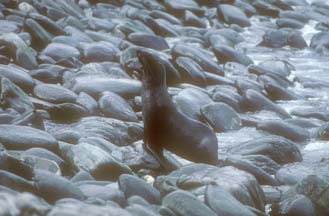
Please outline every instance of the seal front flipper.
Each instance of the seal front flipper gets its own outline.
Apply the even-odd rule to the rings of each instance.
[[[163,149],[162,148],[156,149],[152,149],[149,145],[145,144],[144,145],[144,149],[148,152],[158,161],[161,166],[162,167],[164,168],[166,172],[170,172],[175,170],[179,168],[179,165],[174,163],[170,161],[165,157],[163,153]]]

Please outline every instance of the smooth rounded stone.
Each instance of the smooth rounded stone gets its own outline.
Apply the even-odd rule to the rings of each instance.
[[[132,215],[139,216],[158,216],[159,214],[155,212],[151,209],[150,209],[145,206],[140,205],[136,204],[132,204],[134,205],[128,205],[130,206],[126,207],[126,210],[132,214]]]
[[[72,46],[76,48],[79,46],[80,42],[75,39],[74,37],[70,36],[60,35],[62,36],[57,36],[53,38],[51,42],[56,43],[66,44],[67,45]]]
[[[277,120],[266,120],[268,121],[264,121],[257,123],[257,128],[276,135],[282,136],[295,142],[306,142],[310,140],[311,136],[309,132],[305,129],[301,127],[294,125],[288,123],[288,122]]]
[[[242,204],[233,196],[223,188],[215,183],[212,183],[207,186],[205,194],[205,202],[217,215],[234,216],[238,215],[253,216],[257,216],[253,212],[248,209],[248,207]]]
[[[238,1],[234,2],[234,5],[241,9],[246,15],[248,17],[250,17],[256,14],[257,14],[256,8],[252,6],[252,5],[247,2],[243,1]],[[227,1],[225,2],[228,3],[229,3],[230,0],[229,0]]]
[[[273,206],[271,213],[276,212],[278,208],[277,209],[278,204],[282,199],[282,195],[285,191],[289,190],[290,186],[283,185],[279,186],[269,186],[264,185],[262,188],[266,197],[266,203],[268,203],[272,204],[272,208]]]
[[[49,102],[59,104],[57,103],[75,102],[77,97],[77,96],[74,92],[59,85],[51,84],[40,84],[35,86],[34,91],[33,91],[36,96],[41,99]]]
[[[294,66],[289,62],[284,60],[267,60],[259,63],[258,66],[261,71],[266,74],[269,73],[273,73],[278,75],[282,77],[286,77],[290,75],[291,73],[291,71],[295,70]]]
[[[299,22],[306,23],[309,21],[309,18],[302,13],[295,11],[280,11],[280,18],[287,18],[299,21]]]
[[[202,28],[206,28],[207,26],[205,21],[201,19],[191,12],[189,11],[185,11],[184,18],[184,24],[188,26],[192,26]]]
[[[324,121],[329,121],[329,113],[323,110],[316,110],[313,108],[303,108],[305,109],[299,108],[300,109],[296,108],[298,109],[293,109],[291,112],[291,114],[299,117],[308,118],[313,118],[318,119]]]
[[[188,192],[180,190],[179,190],[172,192],[165,196],[162,201],[162,205],[169,208],[173,211],[178,215],[185,216],[214,216],[217,214],[210,209],[210,208],[200,201],[192,194]]]
[[[154,35],[140,32],[136,33],[133,33],[128,36],[128,40],[134,44],[138,46],[140,46],[157,50],[161,51],[164,50],[169,49],[169,45],[167,43],[165,39],[159,36]]]
[[[82,136],[82,135],[79,131],[75,130],[68,128],[70,129],[63,130],[59,130],[51,133],[58,141],[60,141],[72,144],[77,144],[81,138]]]
[[[178,95],[174,96],[174,102],[179,110],[184,114],[192,119],[201,120],[201,115],[200,108],[205,105],[209,104],[213,102],[209,96],[205,93],[199,90],[192,88],[188,88],[181,91],[180,91]]]
[[[53,161],[57,164],[62,168],[66,165],[66,162],[60,157],[54,153],[46,149],[42,148],[35,147],[24,151],[20,156],[22,157],[29,156],[33,156],[42,158],[47,159],[51,161]]]
[[[252,79],[248,78],[242,78],[241,76],[241,79],[237,79],[235,82],[235,85],[237,89],[239,94],[243,95],[246,91],[250,89],[260,93],[263,91],[263,85],[256,81]]]
[[[73,176],[70,180],[72,182],[77,183],[87,181],[95,181],[94,177],[88,172],[83,170],[80,171]]]
[[[118,146],[123,146],[128,145],[138,140],[141,140],[143,136],[143,132],[142,125],[138,123],[130,122],[125,122],[115,119],[94,116],[92,117],[88,117],[82,118],[79,122],[68,125],[63,125],[63,127],[59,129],[57,127],[55,131],[50,131],[50,133],[54,134],[54,132],[61,132],[70,129],[77,131],[79,131],[82,136],[86,138],[91,137],[98,137],[108,141]]]
[[[213,34],[211,35],[210,35],[208,40],[209,40],[210,45],[213,47],[221,46],[223,45],[232,46],[233,48],[234,44],[230,39],[229,39],[222,35],[218,34]]]
[[[242,98],[241,104],[240,104],[244,110],[246,110],[255,111],[264,109],[267,110],[272,111],[278,114],[281,118],[286,119],[291,117],[285,110],[276,104],[271,101],[260,93],[252,89],[248,89],[245,93]]]
[[[228,157],[224,159],[223,164],[225,166],[233,166],[241,170],[243,170],[253,175],[257,180],[259,184],[264,185],[271,185],[275,186],[279,185],[279,182],[268,173],[266,172],[261,168],[255,165],[251,162],[239,156],[228,156]]]
[[[1,34],[4,34],[14,32],[18,32],[19,30],[17,23],[13,22],[14,21],[5,20],[1,20],[0,23]]]
[[[64,31],[66,32],[66,35],[69,35],[73,37],[78,41],[81,42],[92,43],[93,41],[85,32],[76,27],[69,25],[68,25],[64,27]]]
[[[11,65],[0,65],[0,76],[4,77],[8,79],[14,83],[25,91],[30,92],[33,88],[35,86],[35,82],[31,76],[24,70],[18,67],[15,67]]]
[[[111,43],[103,41],[99,42],[88,43],[81,45],[82,50],[82,54],[83,56],[82,61],[87,63],[92,62],[94,62],[115,61],[117,58],[117,54],[119,53],[119,49],[116,47]]]
[[[292,88],[294,85],[292,81],[291,81],[287,78],[286,77],[284,78],[274,74],[264,74],[266,75],[261,75],[257,77],[257,81],[261,84],[263,85],[271,83],[281,87],[282,88],[286,89],[290,87]]]
[[[121,157],[123,162],[130,167],[133,171],[137,171],[142,169],[146,169],[155,170],[160,169],[160,165],[158,161],[151,155],[144,151],[143,143],[139,142],[126,146],[120,147],[112,152],[112,155],[119,157]]]
[[[204,9],[199,6],[194,0],[183,0],[179,1],[171,0],[165,0],[164,3],[167,9],[167,11],[177,17],[181,17],[183,16],[185,11],[190,11],[194,13],[199,16],[203,16],[204,12]]]
[[[50,57],[56,61],[63,59],[71,58],[71,57],[79,59],[80,58],[80,54],[79,50],[71,46],[65,44],[59,43],[50,43],[42,52],[42,54]]]
[[[302,36],[301,33],[295,30],[288,30],[284,29],[286,30],[267,30],[263,36],[263,39],[259,46],[263,46],[273,48],[280,48],[289,45],[296,48],[302,49],[308,46],[306,42]]]
[[[290,75],[293,68],[289,65],[290,64],[285,62],[279,61],[266,61],[262,62],[258,65],[251,65],[248,67],[248,71],[249,73],[259,75],[257,76],[263,75],[267,75],[273,78],[278,78],[285,79]]]
[[[82,192],[87,198],[95,198],[100,199],[106,201],[113,201],[119,203],[123,203],[125,200],[123,192],[115,188],[108,187],[106,186],[98,185],[90,183],[84,183],[79,185],[79,188]]]
[[[159,214],[163,216],[176,216],[176,215],[170,208],[162,206],[160,206],[160,208],[158,210]]]
[[[126,22],[119,24],[116,28],[126,35],[136,32],[140,32],[152,34],[155,34],[154,31],[155,28],[159,28],[156,30],[159,30],[159,35],[163,36],[163,33],[169,33],[167,34],[173,33],[169,31],[169,32],[160,32],[161,27],[154,19],[150,20],[150,18],[146,16],[142,16],[142,21],[136,19],[136,18],[133,20],[126,20]],[[174,32],[172,36],[176,36]],[[151,23],[151,24],[149,23],[150,21]],[[153,28],[150,27],[152,26]]]
[[[30,17],[39,23],[45,30],[54,35],[60,35],[65,34],[64,30],[55,22],[51,19],[46,16],[42,15],[38,13],[29,13],[29,17]]]
[[[135,195],[131,196],[127,199],[127,204],[130,205],[139,205],[147,207],[151,207],[152,205],[143,198],[139,196]]]
[[[296,48],[301,49],[308,47],[307,43],[303,37],[301,33],[301,32],[293,30],[294,31],[289,31],[287,40],[289,45],[292,47]]]
[[[15,191],[24,192],[34,192],[33,183],[32,181],[29,181],[17,175],[10,172],[4,170],[0,170],[0,185],[11,189]]]
[[[206,187],[210,182],[215,182],[226,190],[244,205],[254,207],[264,212],[265,196],[256,179],[250,174],[246,172],[230,166],[219,168],[214,166],[203,164],[189,164],[176,170],[167,176],[158,177],[155,182],[155,187],[158,188],[162,195],[177,190],[177,188],[188,190],[201,197],[204,195]]]
[[[315,34],[314,34],[312,38],[310,43],[310,47],[320,53],[324,54],[328,53],[328,49],[327,47],[329,43],[329,33],[327,32],[320,32]]]
[[[106,117],[116,118],[125,121],[137,122],[139,120],[138,119],[135,113],[132,108],[125,99],[124,99],[120,96],[112,92],[107,92],[103,93],[98,102],[100,109]]]
[[[216,102],[218,103],[211,103],[207,105],[201,107],[201,113],[207,120],[216,132],[224,132],[232,130],[237,130],[241,128],[241,120],[238,114],[228,105],[224,103]]]
[[[213,51],[219,63],[224,64],[228,62],[236,62],[241,64],[247,66],[254,63],[253,62],[251,58],[250,58],[246,55],[242,53],[235,50],[235,49],[228,46],[222,45],[218,46],[213,47]]]
[[[98,137],[88,137],[86,138],[81,138],[79,139],[79,143],[87,143],[98,147],[102,149],[107,152],[107,153],[112,154],[112,152],[118,149],[118,146],[102,138]]]
[[[319,128],[317,127],[321,126],[322,122],[321,120],[317,120],[315,119],[314,121],[310,121],[310,119],[301,117],[300,119],[299,117],[297,118],[290,119],[284,120],[287,122],[294,125],[301,127],[305,129],[310,129]]]
[[[256,8],[257,12],[261,15],[268,16],[275,18],[279,16],[280,8],[275,5],[265,1],[259,0],[255,0],[252,5]]]
[[[328,190],[327,190],[329,183],[321,178],[315,175],[310,175],[303,179],[297,184],[296,188],[296,192],[299,194],[303,194],[309,198],[313,203],[315,203],[317,209],[321,211],[322,210],[324,211],[323,212],[328,214],[329,212],[329,207]]]
[[[62,77],[62,71],[57,69],[46,68],[44,69],[38,69],[30,71],[29,73],[33,78],[46,83],[59,83]]]
[[[242,27],[246,27],[251,25],[250,21],[244,13],[244,12],[239,9],[239,8],[232,5],[226,4],[219,4],[217,8],[217,15],[219,19],[229,24],[236,24]]]
[[[129,212],[121,208],[108,205],[102,205],[104,206],[88,204],[83,202],[79,202],[74,200],[75,201],[69,202],[64,202],[56,203],[56,204],[47,215],[50,216],[83,216],[87,215],[118,216],[133,216]]]
[[[327,145],[325,148],[321,148],[312,150],[303,150],[303,161],[296,163],[291,164],[287,164],[277,171],[275,175],[276,178],[280,183],[288,185],[293,185],[297,183],[302,179],[309,175],[316,175],[323,178],[327,181],[329,180],[329,176],[327,171],[329,167],[326,159],[328,155],[329,151]]]
[[[67,15],[58,20],[57,23],[60,27],[64,29],[64,33],[65,31],[65,27],[70,26],[74,27],[75,28],[82,31],[86,29],[88,24],[87,21],[88,20],[83,20],[83,21],[75,17]],[[68,31],[67,28],[66,31]],[[72,30],[71,31],[72,33]]]
[[[285,28],[300,29],[304,27],[304,23],[294,19],[288,18],[280,18],[276,20],[276,23],[279,28]]]
[[[27,164],[33,168],[34,169],[42,170],[46,171],[59,175],[61,175],[61,169],[57,163],[51,160],[34,156],[21,156],[20,158]]]
[[[80,77],[76,78],[74,83],[71,89],[75,92],[77,93],[84,92],[94,97],[98,97],[100,93],[101,93],[105,91],[110,91],[119,95],[123,97],[129,97],[139,95],[141,90],[142,86],[141,82],[136,80],[130,79],[117,79],[105,77],[90,77],[86,76],[84,77]]]
[[[212,56],[209,55],[202,50],[197,48],[178,43],[178,44],[173,47],[171,51],[173,58],[175,59],[181,56],[188,57],[192,58],[195,62],[199,64],[204,70],[215,74],[223,76],[224,75],[224,71],[223,70],[216,62],[212,60]]]
[[[112,78],[131,78],[124,70],[120,63],[110,62],[102,62],[100,63],[90,63],[83,65],[77,74],[79,78],[79,76],[88,75],[93,76],[95,75],[100,76],[104,76]]]
[[[30,193],[22,193],[12,194],[9,192],[4,192],[4,191],[0,193],[1,198],[0,211],[1,216],[2,215],[21,215],[26,214],[27,210],[30,214],[41,215],[46,215],[49,210],[50,212],[51,206],[42,199]]]
[[[32,47],[38,49],[36,50],[40,50],[49,44],[52,40],[52,35],[43,28],[39,23],[32,19],[29,18],[24,21],[24,29],[31,34],[32,38],[31,43]]]
[[[46,171],[39,170],[35,170],[34,182],[37,193],[47,201],[51,203],[53,203],[60,199],[65,198],[73,198],[78,200],[82,200],[85,198],[83,194],[79,188],[77,187],[71,182],[63,177],[57,175]]]
[[[301,201],[308,203],[309,204],[305,206],[309,207],[309,211],[311,210],[310,207],[310,200],[314,205],[315,209],[317,213],[316,215],[327,215],[329,212],[329,207],[328,190],[327,190],[329,183],[325,180],[318,176],[314,175],[308,175],[302,179],[294,186],[290,188],[290,189],[283,193],[282,198],[282,200],[291,199],[292,199],[300,194],[303,195],[309,199],[309,200],[302,199]]]
[[[132,175],[124,174],[119,177],[119,181],[118,182],[120,190],[124,192],[126,199],[127,199],[132,196],[136,195],[141,197],[147,201],[151,204],[159,204],[161,199],[160,192],[156,189],[141,179]]]
[[[76,104],[70,103],[60,103],[62,104],[58,104],[45,107],[45,109],[49,114],[51,118],[52,119],[63,123],[68,122],[76,121],[82,118],[83,117],[90,115],[89,114],[88,110],[81,106]]]
[[[45,114],[45,111],[41,110],[35,110],[35,109],[24,113],[21,115],[12,120],[10,123],[14,125],[29,126],[37,129],[44,130],[45,130],[43,118],[47,116],[43,115]]]
[[[287,39],[287,37],[284,31],[280,30],[267,30],[263,36],[263,39],[261,43],[259,45],[272,48],[280,48],[287,45],[288,44]]]
[[[98,32],[87,30],[86,29],[86,34],[95,41],[104,41],[112,43],[114,45],[121,50],[127,48],[130,44],[126,41],[118,37],[113,36],[110,34],[102,32]]]
[[[92,30],[99,31],[106,31],[110,32],[111,31],[115,28],[115,24],[105,19],[96,18],[94,17],[90,17],[88,20],[88,25]]]
[[[55,4],[47,3],[47,5],[52,6],[50,5],[57,7],[55,8],[63,9],[66,13],[75,17],[78,18],[82,19],[84,16],[84,11],[74,2],[69,2],[71,1],[67,2],[65,3],[67,4],[62,3],[58,6]]]
[[[219,91],[215,93],[212,96],[213,101],[227,104],[229,106],[235,110],[237,112],[241,112],[240,104],[240,101],[228,94]]]
[[[158,10],[152,10],[149,15],[152,17],[157,18],[164,19],[171,23],[172,24],[176,25],[180,25],[182,24],[180,20],[174,16],[164,11]]]
[[[297,95],[292,91],[288,89],[285,89],[273,83],[268,83],[264,85],[265,90],[271,99],[272,100],[297,100],[302,98],[302,96],[299,96]]]
[[[19,158],[10,154],[6,151],[3,151],[3,149],[0,153],[0,169],[3,170],[10,172],[10,173],[18,175],[23,178],[31,180],[33,176],[33,169],[30,165]]]
[[[279,164],[283,164],[297,162],[302,161],[302,155],[297,145],[291,141],[282,137],[276,136],[265,136],[267,137],[258,138],[242,143],[237,146],[230,149],[229,152],[233,154],[246,155],[253,155],[258,154],[267,156]]]
[[[207,83],[209,85],[226,85],[233,86],[235,85],[234,81],[230,78],[223,77],[212,73],[205,72]]]
[[[38,64],[36,60],[36,55],[35,51],[24,42],[17,34],[13,33],[8,33],[0,36],[0,44],[1,46],[5,46],[9,50],[9,54],[12,58],[16,60],[17,64],[27,69],[36,69]]]
[[[299,195],[297,195],[288,199],[286,199],[279,203],[279,208],[277,214],[289,216],[313,216],[317,215],[315,210],[314,205],[311,200],[306,197],[306,196],[297,194]]]
[[[202,33],[196,31],[195,29],[197,28],[193,27],[182,27],[182,30],[180,31],[187,31],[181,34],[185,35],[185,34],[190,35],[192,36],[184,36],[176,37],[176,39],[169,42],[172,42],[172,44],[170,44],[172,47],[178,44],[182,44],[193,47],[198,49],[202,49],[205,45],[206,47],[206,41],[203,40],[200,34]],[[197,32],[193,32],[194,31],[195,31]],[[208,52],[210,51],[205,51]],[[210,54],[212,53],[207,53]]]
[[[20,113],[28,112],[34,109],[34,105],[33,104],[29,99],[28,95],[22,90],[12,82],[8,79],[3,77],[2,79],[0,76],[1,82],[1,93],[0,91],[1,107],[4,108],[11,108]]]
[[[48,133],[44,131],[37,129],[25,126],[21,126],[13,125],[2,124],[0,127],[0,142],[4,145],[6,149],[11,150],[24,150],[36,147],[44,148],[54,152],[58,152],[58,143],[56,139]]]
[[[274,175],[281,167],[280,165],[267,156],[261,155],[244,155],[246,156],[241,156],[242,159],[245,159],[249,161],[256,166],[260,168],[266,172],[272,175]]]
[[[98,110],[98,104],[96,100],[86,93],[84,92],[80,92],[78,96],[76,98],[76,103],[82,106],[88,110],[90,114],[96,114]]]
[[[121,174],[126,173],[131,173],[130,168],[116,159],[106,152],[100,148],[86,143],[80,143],[76,145],[62,144],[60,148],[61,154],[69,164],[75,171],[79,171],[84,170],[92,174],[95,179],[102,180],[114,180],[118,178]]]
[[[204,86],[206,83],[206,76],[204,72],[198,63],[197,63],[192,59],[188,57],[178,57],[177,59],[176,57],[175,63],[182,76],[182,80],[198,85]]]
[[[232,29],[228,28],[220,28],[222,29],[210,30],[207,32],[206,32],[204,36],[207,41],[211,42],[211,44],[216,44],[218,43],[213,43],[210,41],[212,40],[211,37],[214,36],[222,36],[223,38],[220,38],[224,43],[225,45],[228,41],[229,42],[230,43],[226,45],[231,45],[233,46],[238,44],[244,41],[244,38],[237,32]],[[219,37],[215,37],[214,39],[218,38]],[[225,42],[226,39],[227,41],[227,42]],[[223,44],[218,44],[220,45],[222,45]],[[225,40],[222,39],[224,38],[225,39]]]
[[[13,123],[11,122],[15,120],[15,119],[20,117],[20,114],[16,111],[10,108],[6,109],[5,111],[1,111],[0,116],[0,124],[6,124]]]

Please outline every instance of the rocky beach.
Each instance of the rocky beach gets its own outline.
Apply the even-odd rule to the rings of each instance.
[[[0,216],[252,216],[329,216],[329,0],[324,0],[0,0]],[[218,146],[218,163],[214,165],[189,161],[170,151],[164,151],[165,158],[179,168],[168,173],[155,157],[144,149],[143,99],[142,66],[137,54],[143,51],[159,57],[159,63],[164,70],[167,90],[176,109],[186,117],[208,126],[216,134]],[[188,131],[191,127],[187,126],[179,130]]]

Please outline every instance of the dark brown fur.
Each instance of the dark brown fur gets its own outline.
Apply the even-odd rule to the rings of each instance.
[[[173,169],[163,155],[163,148],[168,150],[188,160],[201,163],[216,164],[218,160],[217,152],[218,150],[217,138],[212,130],[204,124],[189,118],[177,110],[170,96],[167,91],[165,76],[165,69],[161,62],[161,59],[154,54],[147,51],[138,51],[137,55],[143,67],[143,92],[142,96],[143,106],[144,136],[144,141],[145,145],[166,169]]]

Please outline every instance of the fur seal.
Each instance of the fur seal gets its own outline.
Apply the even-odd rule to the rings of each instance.
[[[160,58],[156,54],[143,50],[138,50],[136,54],[142,66],[143,74],[142,80],[143,82],[143,90],[142,97],[143,105],[142,109],[144,126],[144,140],[145,146],[166,170],[170,171],[174,168],[170,165],[168,160],[164,157],[163,152],[164,148],[188,160],[201,163],[214,164],[218,164],[218,147],[216,135],[211,129],[201,122],[189,118],[177,110],[170,96],[167,91],[165,69]]]

